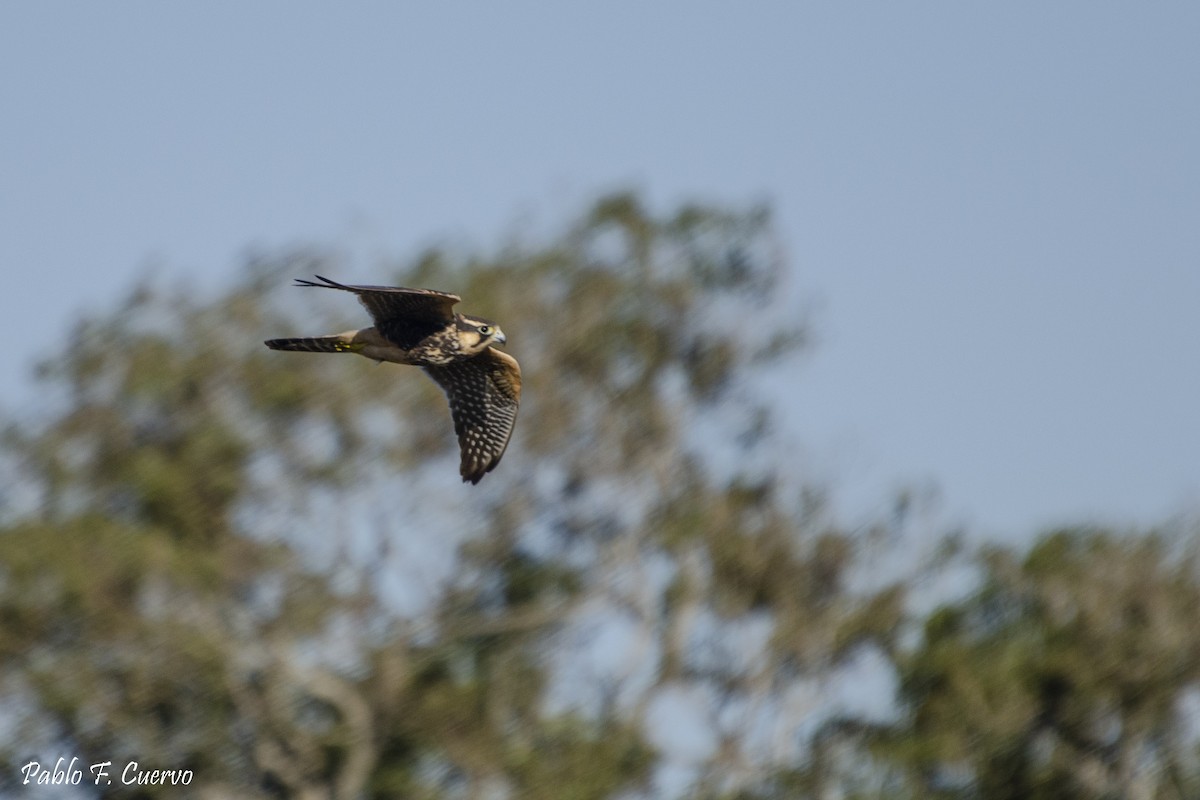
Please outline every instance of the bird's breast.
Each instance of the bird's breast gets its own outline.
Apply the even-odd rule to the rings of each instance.
[[[453,329],[447,329],[431,335],[422,340],[408,351],[409,356],[413,359],[410,363],[428,366],[444,366],[463,357],[456,333]]]

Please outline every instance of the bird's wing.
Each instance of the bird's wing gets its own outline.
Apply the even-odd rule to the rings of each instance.
[[[376,327],[384,337],[403,347],[411,347],[427,335],[441,329],[454,320],[453,306],[462,299],[457,295],[426,289],[364,285],[344,285],[318,275],[318,282],[298,279],[295,285],[337,289],[354,293],[370,314]]]
[[[515,424],[521,392],[521,372],[517,361],[506,353],[490,347],[477,356],[445,365],[424,367],[428,375],[441,386],[447,396],[461,453],[460,473],[463,479],[475,484],[498,464],[506,449]]]

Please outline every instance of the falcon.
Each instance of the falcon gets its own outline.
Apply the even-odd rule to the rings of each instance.
[[[272,350],[330,353],[355,353],[376,361],[419,366],[441,387],[447,397],[461,453],[460,475],[474,485],[497,466],[508,445],[515,423],[521,391],[521,373],[517,360],[492,346],[507,342],[500,326],[489,320],[452,311],[461,298],[456,295],[427,289],[341,284],[318,275],[317,282],[296,278],[296,286],[327,288],[354,293],[375,322],[371,327],[325,336],[273,339],[264,342]]]

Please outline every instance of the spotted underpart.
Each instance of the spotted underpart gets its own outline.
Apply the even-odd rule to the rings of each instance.
[[[442,387],[447,396],[461,453],[460,473],[464,480],[475,484],[498,464],[505,451],[516,420],[520,391],[520,373],[515,360],[501,351],[490,348],[485,354],[438,367],[425,367],[425,371]]]
[[[507,341],[499,326],[490,320],[452,312],[459,296],[427,289],[341,284],[316,275],[318,282],[297,279],[297,285],[341,290],[354,293],[373,318],[374,326],[333,335],[266,340],[266,346],[276,350],[314,352],[355,353],[374,360],[421,366],[446,392],[461,453],[460,473],[464,480],[475,484],[498,464],[510,440],[520,399],[521,373],[517,360],[492,346]]]

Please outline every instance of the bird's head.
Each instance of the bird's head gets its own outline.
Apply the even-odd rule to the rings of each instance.
[[[457,318],[457,326],[460,350],[464,353],[473,355],[483,351],[489,346],[495,344],[503,344],[506,340],[505,334],[496,323],[486,319],[459,314]]]

